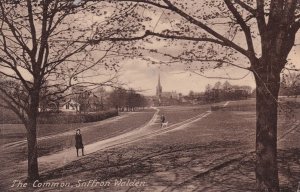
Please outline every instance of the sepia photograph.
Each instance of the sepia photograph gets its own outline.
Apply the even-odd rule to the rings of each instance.
[[[0,192],[6,192],[300,192],[300,0],[0,0]]]

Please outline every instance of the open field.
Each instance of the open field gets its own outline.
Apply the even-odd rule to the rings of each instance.
[[[87,127],[97,125],[99,124],[99,120],[98,122],[82,123],[59,124],[38,124],[37,127],[37,136],[40,137],[48,136],[66,132],[68,131],[77,130],[75,129],[80,128]],[[25,128],[23,124],[0,124],[0,145],[8,143],[17,141],[21,139],[26,139],[26,132]],[[115,117],[109,118],[109,122],[113,120],[127,117],[129,115],[133,114],[138,115],[134,113],[128,113],[124,112],[126,113],[121,113],[122,115]],[[155,110],[147,109],[140,112],[147,114],[147,111],[151,113]]]
[[[53,166],[50,170],[42,173],[42,182],[68,182],[74,187],[67,187],[62,190],[67,191],[160,191],[255,191],[254,159],[255,139],[255,100],[233,101],[218,111],[209,112],[210,106],[184,107],[176,106],[160,108],[159,114],[164,114],[169,122],[169,127],[161,129],[158,115],[155,121],[144,127],[132,130],[129,135],[125,133],[123,137],[117,137],[110,147],[109,143],[104,147],[100,142],[108,140],[105,136],[98,135],[97,139],[91,141],[100,144],[93,146],[100,147],[84,157],[75,159],[61,167],[56,167],[50,164],[42,164],[42,168],[46,166]],[[294,116],[289,115],[285,112],[280,113],[278,122],[279,170],[282,191],[295,191],[300,180],[300,136],[299,115],[300,109],[293,109]],[[117,186],[119,179],[145,182],[145,186],[134,187],[130,186]],[[108,131],[126,126],[122,120],[109,123],[104,127],[111,127],[104,132],[113,138]],[[20,164],[20,170],[12,172],[2,171],[11,178],[19,178],[20,171],[24,172],[26,167]],[[90,180],[96,180],[110,184],[106,186],[82,186]],[[130,115],[127,120],[129,127],[143,117]],[[40,145],[50,152],[44,154],[54,153],[57,149],[48,146],[45,139]],[[98,133],[96,128],[83,132],[84,139]],[[12,183],[11,179],[3,180],[2,188]],[[55,137],[48,140],[51,143],[59,143],[59,137]],[[68,147],[72,145],[72,138],[64,137],[70,144],[60,145]],[[52,188],[34,188],[35,191],[48,191]],[[7,188],[11,191],[23,191],[18,188]],[[147,117],[144,121],[150,120],[153,113]],[[135,123],[136,128],[143,123]],[[77,184],[79,179],[82,185]],[[49,155],[49,159],[53,156]]]
[[[56,126],[52,124],[44,126],[39,124],[40,132],[40,137],[38,141],[39,156],[42,156],[75,146],[74,135],[76,129],[80,128],[83,135],[83,140],[85,145],[92,143],[96,141],[103,140],[113,136],[127,132],[136,128],[140,126],[149,121],[152,116],[154,111],[147,112],[135,113],[129,114],[131,113],[123,114],[122,118],[109,119],[103,122],[99,122],[83,124],[78,124],[64,125],[64,132],[58,131],[58,129],[61,125]],[[19,154],[14,158],[21,160],[25,160],[27,151],[26,140],[22,142],[9,143],[3,146],[6,148],[16,148],[14,153]],[[50,136],[46,134],[47,129],[51,130]],[[123,126],[116,126],[116,124],[120,124]],[[136,119],[136,121],[132,121],[132,119]],[[5,149],[5,151],[10,151],[8,150]]]

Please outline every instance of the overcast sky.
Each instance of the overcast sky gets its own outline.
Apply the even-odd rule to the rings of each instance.
[[[130,87],[139,90],[143,90],[143,94],[148,95],[155,95],[158,78],[158,74],[160,73],[161,79],[161,84],[164,91],[177,91],[178,93],[187,94],[192,90],[195,92],[200,92],[204,91],[207,84],[214,85],[218,81],[223,82],[227,80],[215,78],[206,78],[189,72],[184,70],[173,70],[172,67],[167,66],[159,68],[157,65],[154,65],[136,62],[131,63],[127,63],[123,65],[124,70],[121,73],[121,80],[126,83]],[[253,75],[245,70],[239,69],[234,70],[232,69],[222,70],[207,71],[204,75],[216,77],[217,76],[226,77],[229,73],[231,78],[237,78],[247,76],[240,80],[228,80],[231,84],[236,85],[248,85],[255,89],[255,81]]]
[[[122,66],[121,75],[120,79],[130,87],[139,90],[143,90],[143,94],[148,95],[155,95],[157,82],[159,73],[160,73],[163,91],[177,91],[178,93],[187,94],[192,90],[195,92],[200,92],[204,91],[207,84],[214,85],[218,81],[224,82],[227,79],[210,78],[206,78],[192,73],[185,70],[184,64],[180,64],[168,66],[156,64],[149,64],[146,62],[139,59],[131,59],[123,62]],[[235,68],[224,68],[226,69],[212,70],[207,70],[204,74],[210,77],[217,77],[240,78],[246,76],[245,78],[238,80],[228,80],[231,84],[236,85],[248,85],[255,89],[255,81],[253,75],[246,70]],[[291,62],[296,65],[297,68],[300,69],[300,46],[295,46],[291,52],[289,57]],[[156,58],[152,58],[158,61],[160,60]]]
[[[205,90],[205,86],[208,84],[214,85],[215,82],[219,81],[224,82],[224,79],[210,78],[206,78],[189,72],[184,70],[184,66],[182,64],[182,71],[177,66],[174,70],[172,66],[163,66],[159,67],[159,65],[147,64],[137,60],[123,64],[123,69],[121,72],[121,77],[120,79],[124,82],[130,87],[138,90],[142,90],[144,95],[155,95],[159,72],[161,77],[161,84],[164,91],[175,91],[179,93],[188,94],[192,90],[195,92],[200,92]],[[226,69],[226,71],[222,70],[207,71],[205,74],[208,76],[214,76],[228,77],[226,73],[230,74],[230,77],[235,78],[242,77],[249,73],[247,72],[249,71],[243,70]],[[231,84],[238,85],[249,85],[254,88],[255,84],[254,79],[250,72],[248,76],[241,80],[228,80]]]

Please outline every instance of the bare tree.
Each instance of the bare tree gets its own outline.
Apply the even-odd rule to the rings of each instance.
[[[170,59],[164,63],[171,64],[177,62],[184,62],[196,65],[197,73],[202,74],[204,70],[212,67],[217,68],[232,66],[252,72],[256,81],[256,111],[257,115],[256,132],[256,169],[257,191],[279,191],[279,184],[277,162],[277,119],[278,93],[280,85],[280,73],[285,68],[290,51],[294,47],[296,34],[300,27],[300,4],[299,0],[259,0],[255,1],[241,0],[218,0],[214,1],[206,0],[202,1],[162,0],[119,0],[116,2],[135,2],[146,9],[154,15],[161,15],[157,20],[156,16],[155,26],[146,30],[144,34],[136,38],[156,37],[157,41],[161,39],[167,39],[169,43],[176,47],[178,45],[182,51],[173,51],[169,54],[163,53],[164,56]],[[158,28],[160,21],[165,27]],[[151,52],[155,52],[162,51],[157,49]],[[164,52],[168,49],[165,45]],[[192,69],[190,65],[188,69],[196,70]]]
[[[23,122],[27,131],[28,151],[28,178],[30,182],[39,179],[38,163],[37,136],[37,120],[40,101],[46,98],[55,100],[72,93],[71,89],[74,85],[79,86],[83,86],[90,90],[105,85],[113,85],[116,80],[116,72],[118,68],[118,63],[116,60],[116,55],[118,48],[113,41],[106,42],[103,40],[97,45],[92,45],[89,40],[97,38],[97,36],[107,40],[130,24],[127,24],[122,20],[127,16],[120,13],[126,14],[133,8],[130,6],[123,6],[122,10],[111,7],[105,3],[98,3],[81,1],[65,0],[36,0],[14,1],[0,0],[0,70],[1,78],[0,95],[1,99],[5,101],[1,106],[13,110]],[[98,11],[102,8],[111,12],[102,11]],[[120,30],[115,26],[121,26]]]

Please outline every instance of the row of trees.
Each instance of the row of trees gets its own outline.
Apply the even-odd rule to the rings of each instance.
[[[251,94],[251,89],[253,89],[249,86],[244,86],[232,85],[227,81],[226,80],[223,84],[219,81],[215,83],[215,84],[213,87],[209,84],[207,85],[204,93],[204,97],[203,99],[207,102],[215,102],[229,100],[235,100],[244,99],[248,98]]]
[[[94,91],[89,90],[84,87],[73,87],[72,89],[74,92],[70,94],[66,97],[62,97],[61,99],[57,100],[53,100],[47,99],[41,100],[40,105],[40,111],[43,112],[49,111],[54,112],[59,112],[61,106],[65,103],[71,100],[76,104],[79,113],[92,112],[105,110],[109,109],[114,108],[120,111],[135,111],[137,107],[142,108],[147,107],[148,103],[146,97],[141,94],[137,93],[134,89],[127,90],[123,88],[116,88],[111,91],[107,91],[102,86]]]
[[[131,89],[127,90],[122,88],[117,88],[112,91],[109,96],[109,101],[110,105],[114,106],[117,110],[122,111],[134,111],[139,107],[143,108],[147,106],[148,104],[148,102],[146,98],[142,95],[136,92],[135,90]]]
[[[166,38],[166,48],[154,51],[163,52],[163,56],[168,58],[167,63],[172,64],[177,62],[189,64],[188,68],[201,75],[207,69],[212,68],[235,67],[246,70],[254,75],[256,84],[257,117],[256,132],[256,167],[257,191],[279,192],[279,183],[277,161],[277,118],[278,96],[280,85],[280,73],[286,66],[289,55],[296,43],[296,36],[300,27],[300,0],[218,0],[214,1],[206,0],[202,1],[188,0],[121,0],[95,1],[83,0],[79,1],[43,0],[35,0],[15,1],[15,5],[9,1],[0,0],[0,72],[5,78],[17,80],[24,88],[25,99],[16,100],[3,85],[1,89],[4,102],[3,107],[11,108],[22,120],[28,133],[28,175],[30,180],[38,179],[37,147],[36,136],[36,121],[41,92],[45,86],[50,87],[57,93],[63,93],[75,84],[95,85],[94,80],[87,84],[88,77],[94,77],[104,70],[98,67],[115,70],[117,62],[109,62],[102,58],[115,59],[117,53],[122,53],[118,49],[124,47],[126,51],[132,51],[134,55],[138,49],[126,45],[124,41],[145,39],[146,43],[154,43],[153,36],[161,40]],[[80,81],[79,74],[91,71],[86,77],[84,81]],[[182,49],[168,52],[169,48],[178,46]],[[87,19],[93,15],[99,22],[93,22]],[[117,41],[123,41],[122,46],[115,46]],[[46,80],[51,80],[52,84],[46,84]],[[161,14],[159,20],[154,16]],[[165,27],[158,28],[162,22]],[[104,57],[99,58],[100,51]]]

